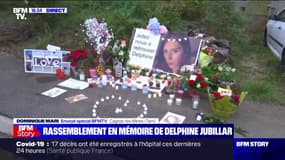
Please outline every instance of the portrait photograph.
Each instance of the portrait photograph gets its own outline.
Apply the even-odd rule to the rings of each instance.
[[[201,39],[196,39],[192,37],[189,37],[185,34],[173,33],[169,33],[165,35],[161,35],[161,36],[157,51],[153,66],[153,69],[155,69],[159,71],[178,74],[183,72],[188,71],[193,69],[197,62],[201,46]]]

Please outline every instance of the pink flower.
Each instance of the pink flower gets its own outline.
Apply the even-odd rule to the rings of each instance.
[[[159,30],[160,28],[160,33],[163,34],[167,34],[168,32],[168,30],[166,26],[162,25],[160,25]]]

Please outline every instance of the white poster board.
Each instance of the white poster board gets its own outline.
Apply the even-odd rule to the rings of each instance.
[[[52,51],[44,50],[28,49],[24,49],[24,64],[25,72],[28,73],[43,73],[54,74],[56,73],[56,69],[60,68],[65,70],[66,69],[70,69],[70,62],[64,62],[63,60],[63,56],[71,52],[69,51]]]
[[[130,58],[128,64],[131,65],[138,66],[142,68],[152,69],[152,67],[155,57],[158,45],[160,41],[160,35],[156,35],[152,33],[151,32],[151,31],[144,29],[140,29],[136,28],[134,33],[131,47],[130,52]]]

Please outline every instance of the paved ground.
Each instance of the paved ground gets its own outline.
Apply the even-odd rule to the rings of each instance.
[[[165,95],[159,99],[149,99],[138,91],[134,93],[129,90],[125,91],[121,90],[117,91],[110,87],[100,88],[93,88],[81,91],[64,88],[69,91],[55,98],[51,98],[40,95],[40,93],[56,86],[60,81],[53,75],[33,74],[24,74],[23,61],[11,55],[3,54],[0,57],[0,114],[10,117],[77,117],[92,118],[92,108],[95,102],[101,98],[113,94],[117,96],[121,96],[124,100],[128,99],[131,101],[129,106],[125,107],[122,114],[115,114],[115,108],[120,105],[123,107],[123,100],[121,105],[116,102],[107,102],[98,108],[97,113],[100,117],[137,117],[142,111],[142,107],[137,107],[136,102],[139,100],[148,105],[148,114],[144,117],[157,118],[162,118],[168,111],[180,114],[187,117],[185,121],[187,123],[198,123],[195,119],[195,114],[198,112],[203,112],[208,115],[211,115],[210,107],[207,98],[202,98],[199,110],[191,110],[191,100],[189,99],[184,100],[182,106],[178,106],[174,105],[170,107],[166,105],[167,96]],[[285,107],[262,104],[254,102],[245,102],[234,116],[234,117],[227,121],[232,122],[237,126],[240,127],[248,132],[247,137],[285,137]],[[72,104],[68,104],[63,98],[82,93],[89,97],[89,99]],[[4,120],[0,118],[1,123],[0,130],[5,132],[5,134],[11,125],[5,118]],[[236,134],[235,137],[239,137],[241,136]],[[7,124],[6,127],[1,124]]]

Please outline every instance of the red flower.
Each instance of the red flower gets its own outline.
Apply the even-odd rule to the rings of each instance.
[[[198,81],[203,80],[203,75],[200,73],[198,73],[197,76],[197,80],[200,80]]]
[[[189,80],[188,83],[189,86],[192,87],[196,85],[196,82],[193,80]]]
[[[241,103],[240,102],[240,96],[236,95],[232,95],[231,97],[233,101],[237,104]]]
[[[72,61],[70,65],[73,67],[76,67],[77,64],[76,61]]]
[[[207,83],[204,81],[200,83],[202,89],[203,87],[203,89],[207,88]]]
[[[70,55],[71,58],[76,61],[80,59],[81,57],[83,59],[88,58],[88,54],[85,50],[81,49],[73,51],[72,51]]]
[[[222,95],[218,92],[217,91],[213,92],[214,97],[218,99],[224,98],[222,97],[224,96],[220,96]]]

